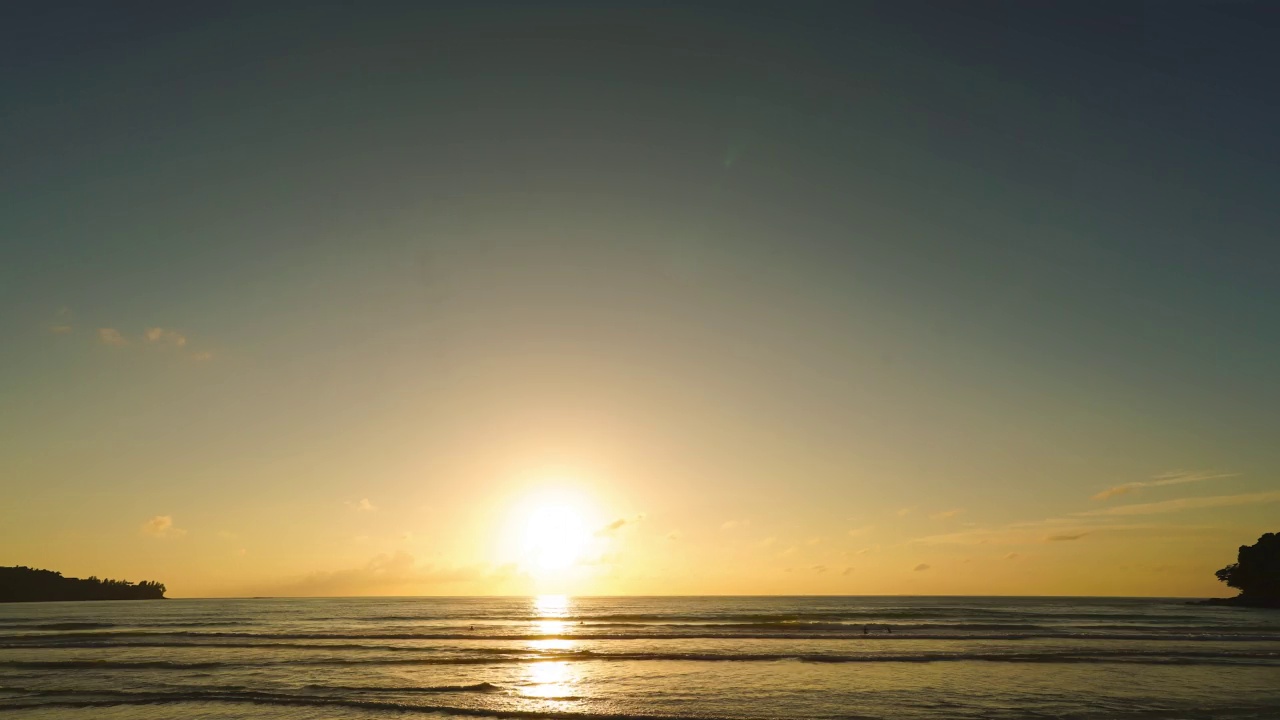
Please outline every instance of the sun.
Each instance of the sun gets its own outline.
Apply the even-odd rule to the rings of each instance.
[[[551,573],[567,569],[580,559],[588,549],[591,539],[591,534],[581,513],[574,507],[566,503],[547,502],[531,507],[527,517],[523,542],[523,553],[535,570],[544,573]]]

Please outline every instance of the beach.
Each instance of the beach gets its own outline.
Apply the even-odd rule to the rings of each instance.
[[[763,597],[575,598],[544,596],[533,598],[248,599],[16,604],[0,606],[0,712],[11,718],[387,718],[416,714],[480,717],[853,718],[939,720],[943,718],[1273,718],[1280,715],[1280,614],[1262,609],[1194,606],[1181,599],[901,597]]]

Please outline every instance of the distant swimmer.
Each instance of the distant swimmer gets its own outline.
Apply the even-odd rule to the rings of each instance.
[[[890,626],[886,626],[886,630],[888,634],[892,634],[893,632],[892,628]]]
[[[474,631],[474,625],[470,625],[472,626],[469,626],[469,630]]]
[[[864,636],[869,634],[869,627],[865,625],[864,624],[863,632]]]

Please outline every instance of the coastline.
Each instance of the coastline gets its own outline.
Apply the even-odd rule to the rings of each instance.
[[[1218,606],[1241,607],[1272,609],[1280,609],[1280,598],[1253,598],[1242,596],[1227,598],[1211,598],[1193,601],[1187,604],[1201,606]]]

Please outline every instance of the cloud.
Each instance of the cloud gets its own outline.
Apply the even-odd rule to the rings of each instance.
[[[198,361],[205,361],[210,360],[213,356],[211,352],[205,351],[190,354],[192,359]]]
[[[402,550],[392,555],[380,554],[361,567],[315,572],[261,594],[293,596],[348,596],[382,594],[418,594],[429,587],[478,580],[485,576],[477,567],[442,568],[417,565],[412,555]]]
[[[629,522],[624,518],[619,518],[598,529],[595,533],[596,536],[604,536],[612,534],[627,524]]]
[[[1019,553],[1015,552],[1010,552],[1004,556],[1004,560],[1012,560],[1016,559],[1020,557]]]
[[[822,542],[822,538],[819,536],[814,536],[806,539],[806,544],[811,546],[820,544]]]
[[[1138,483],[1131,483],[1112,487],[1099,492],[1090,497],[1094,500],[1101,500],[1130,493],[1138,489],[1142,485]]]
[[[750,525],[750,520],[742,520],[733,519],[723,522],[720,526],[720,530],[725,531],[732,530],[738,528],[746,527]]]
[[[128,341],[124,338],[118,330],[113,328],[100,328],[97,332],[99,341],[103,344],[114,346],[121,346],[126,345]]]
[[[908,515],[913,512],[917,508],[914,506],[910,507],[904,507],[895,512],[898,517],[904,517]]]
[[[1145,532],[1159,534],[1183,535],[1189,532],[1211,529],[1204,526],[1192,526],[1176,524],[1141,524],[1109,522],[1103,517],[1067,517],[1015,523],[995,528],[977,528],[913,539],[910,543],[925,545],[970,545],[1013,546],[1077,540],[1087,535],[1127,532]]]
[[[157,538],[180,537],[186,534],[186,531],[175,527],[172,516],[164,515],[157,515],[144,522],[141,527],[141,533]]]
[[[824,574],[827,570],[827,566],[819,564],[817,565],[813,565],[810,569],[814,572],[818,574]]]
[[[848,531],[848,535],[854,537],[862,536],[868,534],[873,531],[876,527],[875,525],[868,525],[863,527],[853,528]]]
[[[912,570],[918,572],[929,570],[931,566],[924,563],[916,565]]]
[[[1143,488],[1182,484],[1237,477],[1238,473],[1202,472],[1175,472],[1154,476],[1151,480],[1132,482],[1112,487],[1099,492],[1091,497],[1095,500],[1102,500],[1139,491]]]
[[[841,575],[843,576],[847,576],[851,574],[853,570],[853,567],[847,566],[842,570]]]
[[[880,546],[881,545],[877,544],[872,546],[866,547],[856,551],[855,555],[861,556],[867,554],[871,552],[875,552],[880,550]]]
[[[760,540],[756,543],[758,547],[765,548],[770,547],[776,543],[777,537],[770,536]]]
[[[683,535],[678,531],[673,530],[665,536],[667,540],[671,541],[675,541],[680,539]]]
[[[49,327],[49,331],[54,334],[67,334],[73,331],[73,327],[69,325],[54,325]]]
[[[146,329],[144,336],[148,342],[170,344],[177,347],[182,347],[186,345],[187,339],[182,333],[170,329],[166,329],[158,327],[151,327]]]
[[[598,529],[594,534],[596,537],[602,537],[610,535],[628,525],[635,525],[643,521],[646,516],[642,512],[629,519],[627,518],[619,518]]]
[[[932,520],[941,520],[954,518],[966,512],[964,508],[956,508],[936,513],[929,516]]]
[[[1121,516],[1158,514],[1185,511],[1185,510],[1280,502],[1280,491],[1218,496],[1184,498],[1150,503],[1125,505],[1078,513],[1076,515],[1085,517],[1098,516]]]
[[[344,505],[359,512],[371,512],[377,510],[377,506],[372,503],[368,498],[362,498],[358,501],[345,501]]]

